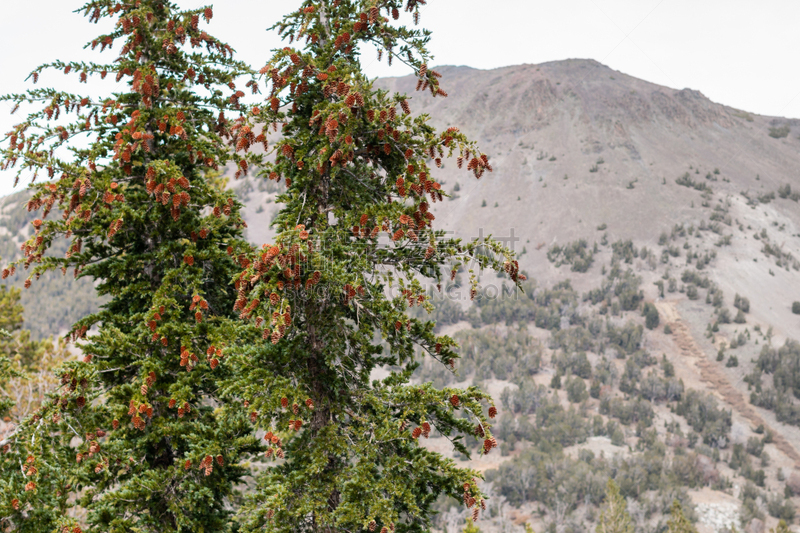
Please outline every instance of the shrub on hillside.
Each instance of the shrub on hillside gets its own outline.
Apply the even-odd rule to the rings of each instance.
[[[675,407],[676,414],[684,417],[693,430],[701,435],[705,444],[714,447],[725,448],[729,440],[729,435],[732,423],[731,412],[719,408],[713,396],[689,389]]]
[[[748,298],[740,296],[737,292],[734,298],[734,307],[738,309],[744,313],[748,313],[750,309],[750,303]]]
[[[643,314],[646,318],[646,327],[651,330],[655,328],[659,325],[659,314],[657,309],[655,305],[649,302],[644,305]]]
[[[548,250],[547,255],[548,259],[559,267],[565,264],[570,264],[573,272],[586,272],[592,266],[594,251],[589,246],[584,238],[562,246],[554,245]]]

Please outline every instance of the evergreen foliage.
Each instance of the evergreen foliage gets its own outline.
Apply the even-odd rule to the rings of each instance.
[[[548,249],[547,254],[548,259],[559,267],[564,264],[570,264],[572,272],[587,272],[593,262],[594,251],[588,245],[585,239],[580,240],[561,246],[555,244]]]
[[[453,369],[459,357],[453,339],[435,334],[433,322],[409,316],[409,307],[432,309],[423,280],[438,288],[466,265],[471,298],[478,294],[477,270],[488,267],[504,273],[518,286],[524,279],[512,254],[490,238],[464,243],[434,229],[430,205],[447,195],[429,169],[451,155],[478,178],[492,169],[487,157],[455,127],[437,133],[424,116],[412,117],[407,97],[376,90],[361,70],[360,45],[376,44],[382,55],[411,65],[419,75],[419,89],[444,97],[437,72],[427,69],[429,32],[397,23],[403,6],[398,0],[304,3],[275,27],[294,47],[281,48],[258,74],[232,58],[232,49],[199,28],[213,16],[211,8],[183,11],[163,0],[143,0],[127,4],[96,0],[82,8],[91,21],[112,17],[115,30],[90,42],[93,48],[124,42],[118,58],[111,64],[57,62],[37,68],[31,78],[53,68],[88,82],[114,74],[122,89],[101,99],[44,88],[2,98],[38,108],[8,134],[3,166],[51,179],[36,184],[27,209],[42,212],[20,258],[3,270],[3,278],[28,268],[27,288],[47,271],[73,269],[75,276],[94,280],[104,303],[100,311],[76,322],[70,336],[86,355],[59,368],[60,384],[40,408],[3,442],[1,517],[15,531],[79,530],[157,532],[428,530],[434,502],[443,493],[463,500],[476,520],[484,503],[475,473],[418,444],[435,429],[465,455],[464,435],[477,434],[484,454],[496,446],[489,421],[497,412],[488,396],[473,386],[466,390],[408,383],[422,353]],[[241,207],[216,171],[231,161],[238,177],[256,168],[261,178],[285,183],[275,242],[256,249],[242,239]],[[243,105],[242,77],[253,93],[267,92],[265,107]],[[234,490],[251,472],[257,479],[245,501]],[[59,237],[70,242],[64,258],[46,254]],[[263,451],[268,463],[257,471],[246,468]],[[383,381],[371,379],[378,367],[393,369]],[[420,1],[405,5],[417,23]]]
[[[704,443],[713,447],[726,448],[732,424],[731,412],[719,408],[714,397],[695,390],[689,390],[676,405],[675,412],[684,417],[693,430],[702,436]]]
[[[22,309],[19,290],[0,285],[0,418],[14,425],[39,409],[45,392],[53,388],[57,382],[50,370],[71,356],[63,343],[54,344],[50,339],[32,342],[29,330],[22,329]],[[48,462],[57,459],[72,460],[69,456],[56,453],[45,443],[42,454],[38,457],[25,454],[25,450],[12,450],[9,442],[15,435],[8,436],[0,434],[0,495],[0,527],[5,528],[14,524],[7,517],[15,515],[20,511],[26,513],[28,520],[25,525],[14,531],[36,531],[35,527],[52,527],[54,515],[50,512],[53,507],[63,506],[64,502],[60,494],[45,492],[37,498],[37,506],[24,508],[25,497],[19,498],[22,488],[27,492],[35,490],[35,485],[30,485],[25,478],[37,476],[42,465],[36,460]],[[35,449],[37,444],[33,439],[27,449]],[[13,425],[8,425],[5,430],[12,431]]]
[[[482,454],[495,447],[484,406],[489,398],[477,389],[436,389],[432,384],[412,385],[408,381],[417,363],[417,347],[440,363],[453,367],[458,357],[453,339],[436,335],[431,322],[409,316],[408,309],[419,305],[431,310],[424,279],[438,287],[455,277],[461,264],[469,267],[469,296],[477,295],[477,269],[487,267],[506,272],[515,284],[524,279],[510,253],[489,238],[465,244],[433,229],[430,204],[442,200],[445,193],[433,177],[429,165],[441,166],[442,157],[453,156],[478,178],[491,169],[487,158],[455,127],[436,133],[424,116],[412,117],[407,96],[376,90],[362,72],[359,56],[362,43],[377,44],[381,55],[412,65],[419,77],[418,88],[444,97],[437,72],[427,69],[429,33],[397,23],[403,5],[394,1],[306,3],[275,26],[290,41],[305,38],[305,45],[280,49],[261,71],[269,83],[268,108],[241,121],[236,147],[246,152],[256,131],[281,124],[282,138],[272,146],[276,159],[261,161],[261,176],[288,184],[279,200],[285,205],[273,223],[277,230],[275,243],[245,255],[236,308],[273,343],[261,350],[243,350],[229,361],[238,369],[224,388],[227,396],[248,400],[256,426],[280,436],[284,446],[272,445],[272,455],[286,458],[265,471],[243,509],[243,530],[302,531],[398,528],[401,532],[427,529],[432,505],[442,492],[463,500],[477,518],[482,497],[476,484],[477,472],[457,468],[453,462],[417,444],[434,429],[452,438],[460,453],[469,454],[460,435],[476,433],[483,439]],[[371,381],[371,371],[386,364],[400,368],[381,381]],[[405,6],[418,19],[417,1]]]
[[[99,93],[108,74],[120,82],[120,91],[101,97],[43,88],[4,97],[5,101],[35,109],[7,136],[3,167],[18,168],[18,176],[39,175],[47,181],[34,184],[28,210],[42,213],[32,223],[34,232],[23,248],[24,256],[3,270],[4,278],[25,267],[29,272],[26,287],[47,271],[74,269],[75,276],[96,280],[97,291],[108,300],[98,313],[85,317],[72,327],[71,338],[82,343],[83,361],[68,363],[59,370],[60,384],[41,407],[4,441],[2,517],[17,531],[42,531],[78,527],[75,517],[85,515],[83,526],[105,531],[229,531],[233,527],[230,496],[246,470],[238,462],[259,447],[245,413],[220,398],[220,382],[231,370],[221,363],[230,347],[246,340],[249,332],[232,312],[236,294],[229,282],[236,270],[226,248],[242,244],[239,206],[212,173],[227,161],[228,112],[244,112],[234,81],[251,70],[231,58],[232,49],[200,29],[201,18],[211,19],[212,8],[182,11],[170,3],[148,0],[123,5],[104,1],[89,2],[82,10],[92,23],[108,17],[116,21],[111,33],[97,36],[88,46],[105,50],[116,41],[121,47],[118,58],[109,64],[57,62],[36,68],[31,76],[35,84],[41,72],[57,70],[77,77]],[[63,257],[45,255],[54,242],[66,238],[69,244]],[[28,465],[21,475],[19,463]]]
[[[685,517],[681,504],[676,500],[672,503],[671,516],[668,522],[668,527],[667,531],[670,533],[697,533],[697,530],[691,522]]]
[[[627,505],[624,498],[620,493],[619,487],[613,480],[609,480],[607,486],[605,498],[605,503],[606,507],[600,516],[596,530],[597,533],[633,533],[634,530],[631,518],[626,509]]]
[[[758,406],[774,410],[779,421],[795,425],[800,425],[800,405],[796,402],[796,398],[800,397],[800,351],[800,342],[793,339],[787,339],[782,347],[776,348],[767,345],[763,347],[756,362],[755,376],[756,390],[751,395],[751,402]],[[762,390],[761,381],[761,372],[772,375],[771,386],[765,386]]]
[[[740,296],[737,292],[734,298],[734,307],[744,313],[749,313],[750,309],[750,303],[748,298]]]
[[[655,305],[649,302],[644,305],[643,314],[646,320],[645,324],[647,328],[651,330],[656,328],[659,324],[659,314],[657,309]]]

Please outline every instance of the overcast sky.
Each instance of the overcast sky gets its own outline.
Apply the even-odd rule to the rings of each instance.
[[[791,0],[428,0],[422,11],[422,25],[433,31],[432,51],[435,56],[434,64],[466,65],[483,69],[525,63],[538,63],[569,58],[592,58],[626,74],[677,89],[688,87],[702,92],[714,101],[759,114],[800,118],[800,30],[800,2]],[[94,57],[82,50],[83,43],[104,30],[71,11],[82,4],[68,0],[31,0],[26,2],[0,0],[3,15],[0,19],[0,93],[19,92],[28,86],[24,80],[35,65],[56,59],[71,60]],[[230,43],[237,51],[240,59],[261,67],[279,42],[266,29],[300,2],[287,0],[225,0],[214,4],[214,16],[208,32]],[[390,68],[366,55],[367,71],[372,76],[407,75],[402,65]],[[0,133],[6,133],[18,117],[9,115],[10,107],[0,104]],[[12,175],[0,173],[0,196],[11,191]],[[180,0],[179,5],[187,7],[206,5],[199,2]]]

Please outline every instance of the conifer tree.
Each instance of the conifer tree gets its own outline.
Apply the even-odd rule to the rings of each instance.
[[[59,61],[36,68],[31,75],[33,83],[45,72],[60,71],[88,84],[86,94],[73,94],[53,88],[37,88],[2,99],[34,110],[5,136],[2,167],[18,169],[17,178],[32,176],[34,194],[26,207],[42,211],[23,250],[24,257],[3,269],[3,279],[16,270],[28,269],[27,287],[46,271],[59,270],[94,279],[99,293],[109,300],[99,313],[79,320],[70,335],[84,353],[82,360],[59,369],[60,384],[43,406],[0,444],[0,526],[15,531],[81,531],[81,524],[93,531],[123,532],[232,531],[230,496],[245,472],[239,458],[260,448],[242,412],[222,405],[217,391],[229,370],[224,356],[248,331],[231,311],[237,294],[229,285],[236,267],[227,250],[243,245],[239,205],[214,175],[227,161],[226,137],[230,126],[225,114],[249,112],[238,101],[245,93],[235,87],[242,75],[250,79],[250,68],[232,59],[232,48],[209,35],[202,27],[214,15],[210,7],[185,12],[166,0],[94,1],[80,9],[92,23],[108,17],[115,21],[112,32],[95,37],[87,46],[107,52],[116,44],[119,53],[105,64]],[[62,237],[71,241],[66,257],[47,256],[49,244]],[[107,75],[118,82],[116,91],[97,96]],[[245,86],[256,92],[258,87],[251,78]],[[74,518],[85,514],[80,526]]]
[[[119,59],[108,65],[57,62],[34,70],[33,80],[50,66],[85,81],[112,73],[126,88],[106,99],[41,88],[5,100],[42,106],[8,134],[3,163],[25,174],[47,174],[27,207],[41,210],[23,257],[2,272],[29,267],[28,285],[47,270],[72,268],[75,275],[92,277],[109,301],[99,313],[82,319],[71,332],[85,354],[83,360],[60,369],[61,388],[3,444],[1,518],[12,530],[135,531],[423,531],[429,528],[433,504],[442,493],[462,499],[476,521],[484,504],[475,473],[420,445],[435,429],[464,454],[475,437],[481,454],[497,446],[488,420],[497,414],[489,396],[474,387],[462,390],[409,382],[422,353],[455,370],[458,354],[454,340],[434,334],[433,323],[408,317],[409,306],[430,309],[425,282],[441,287],[463,264],[469,266],[471,298],[478,294],[478,268],[503,269],[516,284],[524,279],[512,254],[490,238],[465,243],[433,228],[432,205],[447,195],[430,168],[452,155],[478,178],[492,169],[487,157],[455,127],[437,133],[424,116],[412,117],[408,97],[376,90],[360,68],[360,46],[377,45],[380,55],[412,65],[419,77],[418,88],[446,98],[438,73],[427,67],[429,33],[396,23],[404,6],[398,0],[328,0],[304,3],[277,26],[290,42],[306,37],[304,47],[280,49],[262,71],[269,94],[264,108],[242,106],[235,79],[251,71],[231,58],[231,49],[199,29],[201,18],[211,19],[211,8],[185,12],[162,0],[138,0],[126,4],[97,0],[84,6],[91,21],[115,16],[117,27],[90,44],[105,49],[119,39],[124,42]],[[275,242],[256,250],[242,239],[239,205],[213,175],[228,159],[227,141],[234,151],[237,177],[258,166],[263,177],[285,182]],[[232,495],[245,472],[244,461],[262,450],[269,462],[244,506]],[[67,258],[50,257],[45,253],[55,237],[71,239]],[[409,0],[404,8],[417,24],[421,0]],[[87,147],[62,148],[83,133],[91,138]],[[252,152],[250,147],[271,143],[274,159]],[[265,449],[254,437],[265,431]],[[257,93],[258,82],[252,79],[245,85]],[[281,137],[268,140],[269,127]],[[73,517],[86,513],[80,526]],[[376,380],[378,368],[389,374]]]
[[[697,530],[691,522],[686,517],[678,500],[674,500],[671,509],[670,518],[668,522],[668,533],[697,533]]]
[[[627,505],[624,498],[620,493],[619,486],[611,479],[609,479],[605,497],[605,503],[606,507],[600,516],[596,530],[597,533],[633,533],[634,530],[631,518],[627,511]]]
[[[235,140],[238,153],[246,155],[265,130],[280,131],[282,136],[272,138],[259,175],[285,184],[281,210],[274,223],[278,236],[253,254],[243,245],[233,251],[243,268],[235,283],[239,294],[235,306],[242,319],[260,329],[268,344],[238,351],[227,362],[236,369],[224,390],[231,405],[248,405],[256,427],[266,432],[268,466],[241,512],[243,531],[299,532],[392,531],[429,531],[433,503],[442,493],[461,499],[476,521],[485,502],[477,484],[478,475],[420,444],[434,431],[448,437],[462,454],[476,437],[479,453],[487,453],[496,445],[488,420],[497,413],[488,395],[474,387],[465,390],[410,383],[410,377],[423,354],[455,370],[459,354],[451,337],[435,335],[432,322],[410,318],[407,311],[416,305],[431,309],[425,285],[438,287],[454,278],[461,264],[468,266],[471,298],[478,294],[478,269],[504,270],[516,284],[524,278],[512,253],[491,239],[463,242],[435,229],[432,206],[447,194],[434,173],[447,156],[478,178],[492,170],[488,157],[455,126],[437,132],[423,115],[413,116],[408,96],[377,90],[362,70],[361,53],[374,44],[381,59],[403,62],[417,72],[419,89],[446,98],[438,72],[428,68],[430,33],[416,28],[421,0],[326,0],[319,2],[306,1],[275,26],[287,42],[260,71],[265,79],[266,106],[240,120]],[[379,368],[390,371],[383,379],[376,379]],[[244,159],[238,169],[246,171],[251,163]]]

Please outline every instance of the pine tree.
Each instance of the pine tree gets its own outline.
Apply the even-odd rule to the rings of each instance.
[[[634,530],[631,518],[626,509],[627,505],[625,499],[620,493],[619,486],[611,479],[609,479],[606,492],[605,501],[606,507],[600,516],[596,529],[597,533],[633,533]]]
[[[16,531],[81,530],[74,516],[86,514],[82,525],[97,531],[292,531],[427,531],[434,503],[442,493],[462,499],[475,521],[485,503],[476,482],[480,475],[420,445],[434,430],[450,438],[461,454],[476,444],[482,454],[496,446],[489,420],[497,414],[489,396],[474,387],[463,390],[409,382],[423,353],[455,370],[459,354],[451,337],[435,335],[432,322],[409,317],[410,306],[432,310],[425,284],[440,286],[467,264],[472,299],[478,294],[478,269],[504,271],[517,284],[524,279],[512,254],[490,238],[465,243],[433,228],[432,204],[447,196],[430,167],[452,155],[478,178],[492,169],[487,157],[455,127],[437,133],[424,116],[412,117],[407,97],[376,90],[361,69],[359,45],[376,44],[381,54],[414,67],[420,89],[445,98],[438,73],[427,67],[429,33],[396,23],[404,6],[398,0],[305,2],[277,26],[289,42],[306,37],[303,48],[282,48],[262,70],[269,93],[264,108],[242,106],[236,78],[251,71],[232,59],[230,48],[199,29],[201,18],[211,19],[211,8],[184,12],[162,0],[139,0],[129,5],[102,0],[84,6],[91,21],[114,16],[115,30],[90,42],[101,50],[123,40],[120,57],[110,65],[58,62],[35,69],[32,78],[52,67],[87,82],[113,74],[125,89],[104,99],[40,88],[4,100],[42,106],[9,134],[2,164],[49,180],[38,184],[27,208],[42,211],[21,258],[2,273],[29,268],[28,286],[45,271],[59,269],[96,280],[98,292],[110,299],[100,312],[76,323],[71,336],[84,352],[83,360],[60,368],[61,387],[3,443],[1,518]],[[230,156],[234,149],[237,178],[258,166],[263,177],[285,183],[275,242],[256,249],[242,239],[241,207],[214,176]],[[233,491],[246,473],[244,463],[262,450],[268,463],[243,506]],[[71,240],[66,258],[49,257],[45,252],[56,237]],[[420,0],[408,0],[405,10],[418,22]],[[85,133],[91,140],[65,153],[63,148]],[[259,143],[267,152],[271,141],[273,160],[250,150]],[[258,92],[258,81],[250,78],[245,87]],[[388,370],[388,377],[373,380],[377,369]]]
[[[674,500],[671,508],[670,519],[668,522],[668,533],[697,533],[697,530],[691,522],[685,517],[680,504],[677,500]]]
[[[98,36],[87,45],[102,51],[120,45],[118,57],[106,64],[58,61],[35,69],[30,77],[35,84],[42,73],[60,71],[99,89],[108,75],[122,88],[103,97],[44,88],[2,98],[35,110],[8,134],[2,151],[4,168],[18,168],[17,179],[31,175],[35,192],[27,207],[41,212],[23,249],[25,256],[3,270],[3,278],[24,267],[30,271],[26,287],[47,271],[73,269],[74,275],[95,280],[98,292],[109,300],[100,312],[78,321],[70,335],[84,353],[82,360],[59,369],[60,384],[41,408],[2,442],[0,518],[12,531],[81,531],[74,517],[85,513],[84,525],[95,531],[188,532],[232,531],[230,498],[245,472],[239,459],[261,449],[242,410],[223,405],[218,394],[219,384],[231,373],[224,359],[232,346],[245,341],[248,331],[231,311],[237,295],[229,283],[237,268],[229,250],[244,246],[239,205],[214,175],[227,162],[230,127],[226,114],[251,112],[238,101],[245,93],[235,88],[240,76],[250,77],[250,68],[232,59],[232,49],[200,28],[213,17],[211,8],[183,11],[165,0],[137,0],[124,3],[96,0],[81,8],[91,23],[107,17],[116,20],[111,33]],[[46,255],[50,244],[61,237],[71,242],[65,258]],[[246,85],[255,92],[259,89],[251,78]]]
[[[450,337],[435,335],[432,322],[410,318],[408,310],[416,305],[431,309],[426,285],[438,287],[454,278],[461,264],[468,264],[471,298],[478,294],[477,270],[484,267],[506,272],[515,283],[524,279],[512,254],[490,238],[465,243],[435,229],[432,206],[447,194],[434,175],[445,157],[455,156],[457,165],[479,178],[492,169],[488,159],[456,126],[437,132],[424,115],[413,117],[408,96],[377,90],[362,71],[361,52],[365,45],[377,45],[379,58],[403,62],[417,72],[419,89],[446,98],[439,73],[427,67],[429,33],[399,22],[404,5],[398,0],[328,0],[321,2],[305,1],[275,27],[288,41],[260,71],[266,77],[267,106],[257,115],[249,115],[242,123],[236,144],[243,155],[264,129],[281,130],[280,138],[268,139],[274,159],[263,159],[261,176],[284,183],[283,206],[274,223],[276,240],[246,259],[247,266],[237,278],[237,309],[245,320],[261,328],[270,345],[236,353],[229,362],[239,368],[225,390],[231,404],[249,403],[256,424],[271,442],[266,456],[275,463],[265,470],[242,512],[243,531],[299,532],[388,531],[428,531],[435,500],[443,493],[462,500],[476,520],[483,505],[477,472],[460,468],[451,460],[419,444],[434,430],[451,438],[457,450],[468,454],[468,444],[487,454],[496,445],[488,420],[497,413],[488,395],[474,387],[463,390],[409,382],[422,353],[455,370],[458,348]],[[408,0],[403,18],[418,20],[421,1]],[[391,370],[384,379],[375,379],[378,368]]]

